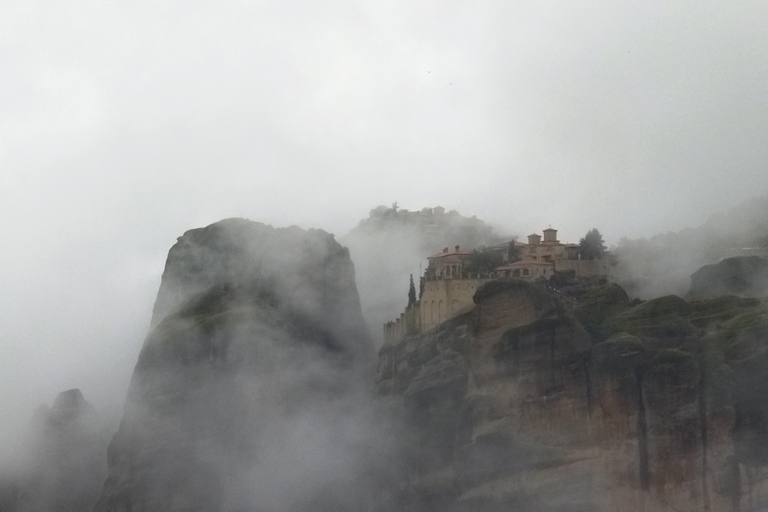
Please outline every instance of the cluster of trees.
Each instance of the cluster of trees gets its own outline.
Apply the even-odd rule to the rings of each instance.
[[[463,265],[463,271],[465,275],[470,274],[482,274],[491,272],[503,264],[503,255],[498,251],[493,251],[487,247],[481,246],[468,255]]]
[[[595,227],[592,230],[588,231],[586,235],[580,239],[580,255],[581,259],[591,260],[596,259],[601,259],[606,251],[602,235],[600,233]]]

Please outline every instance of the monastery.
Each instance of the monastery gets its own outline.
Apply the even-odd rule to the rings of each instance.
[[[473,274],[466,269],[472,250],[456,246],[452,249],[444,248],[442,252],[429,256],[427,269],[422,279],[423,290],[419,300],[414,304],[406,308],[399,318],[384,325],[384,343],[394,343],[406,337],[428,331],[437,325],[473,307],[473,296],[478,287],[489,280],[502,277],[511,277],[526,280],[549,279],[557,272],[572,271],[576,278],[583,280],[593,280],[597,282],[608,282],[612,280],[607,254],[602,259],[580,260],[578,244],[564,244],[557,240],[557,230],[550,228],[543,230],[543,236],[534,233],[528,236],[528,244],[515,241],[489,247],[491,251],[497,253],[502,264],[492,272],[484,274]],[[513,243],[515,250],[510,250]]]

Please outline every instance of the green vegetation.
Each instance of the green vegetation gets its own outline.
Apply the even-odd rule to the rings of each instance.
[[[492,272],[503,263],[503,257],[502,253],[498,251],[494,251],[487,247],[481,246],[473,251],[467,258],[463,268],[465,275],[470,274],[484,274]]]
[[[627,332],[636,336],[643,336],[660,338],[673,337],[683,338],[691,334],[694,330],[688,319],[690,315],[690,307],[688,303],[678,296],[671,295],[647,301],[623,312],[607,319],[602,326],[607,334],[622,332]]]
[[[655,371],[678,371],[681,366],[691,366],[695,364],[693,356],[690,352],[675,348],[660,350],[652,359],[653,367]]]
[[[637,352],[645,354],[646,350],[639,338],[625,333],[618,333],[610,338],[610,339],[595,346],[596,351],[601,352],[607,356],[612,357],[620,357]]]
[[[508,248],[508,260],[511,264],[511,262],[519,261],[521,259],[520,254],[520,250],[516,244],[516,240],[512,239],[509,243]]]
[[[595,228],[593,228],[584,237],[580,239],[580,253],[581,259],[590,260],[602,258],[606,251],[603,238],[599,231]]]

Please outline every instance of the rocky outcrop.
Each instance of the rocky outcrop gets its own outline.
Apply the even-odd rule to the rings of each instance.
[[[574,314],[579,321],[587,330],[595,341],[602,341],[606,339],[608,332],[602,326],[606,319],[624,311],[629,308],[629,299],[625,291],[619,285],[612,284],[591,290],[583,296],[574,309]]]
[[[359,510],[367,492],[362,475],[368,475],[368,446],[361,447],[360,432],[368,428],[362,406],[373,353],[361,313],[349,253],[323,231],[304,231],[297,228],[278,229],[248,221],[232,219],[187,232],[170,251],[154,313],[153,326],[135,368],[120,428],[109,448],[109,474],[95,510],[101,512],[172,511],[243,511]]]
[[[768,304],[762,300],[727,297],[690,303],[671,295],[631,306],[624,292],[614,285],[594,290],[575,303],[542,287],[512,280],[492,281],[477,291],[475,309],[420,336],[381,348],[377,386],[380,393],[403,406],[408,471],[383,510],[412,510],[489,511],[515,509],[537,511],[607,511],[744,510],[768,499],[760,475],[768,463],[768,412],[763,398],[768,391]]]
[[[152,326],[158,325],[168,313],[173,312],[186,301],[209,290],[216,285],[228,284],[250,289],[257,294],[271,294],[283,306],[295,309],[312,318],[339,339],[348,343],[348,351],[361,352],[361,357],[368,357],[371,348],[367,341],[370,335],[361,320],[360,301],[355,282],[355,271],[347,249],[338,244],[331,235],[321,230],[305,231],[297,227],[277,229],[261,223],[234,218],[221,221],[206,227],[187,231],[170,250],[153,312]]]
[[[696,300],[708,298],[714,298],[725,295],[735,295],[745,297],[763,297],[768,295],[768,260],[758,256],[741,256],[724,259],[716,264],[704,266],[692,274],[690,289],[686,297],[690,300]]]
[[[0,510],[11,512],[62,512],[90,510],[99,493],[107,471],[105,456],[107,445],[117,426],[106,414],[97,412],[85,399],[79,389],[72,389],[59,394],[50,408],[44,405],[39,408],[32,420],[26,438],[24,457],[19,463],[16,474],[6,476],[0,484]]]

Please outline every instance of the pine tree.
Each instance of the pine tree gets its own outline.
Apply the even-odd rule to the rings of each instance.
[[[598,230],[594,228],[587,233],[585,237],[581,238],[580,243],[580,251],[581,259],[591,260],[596,259],[600,259],[606,250],[602,236]]]
[[[412,273],[410,276],[410,282],[408,296],[408,307],[410,307],[416,303],[416,292]]]

